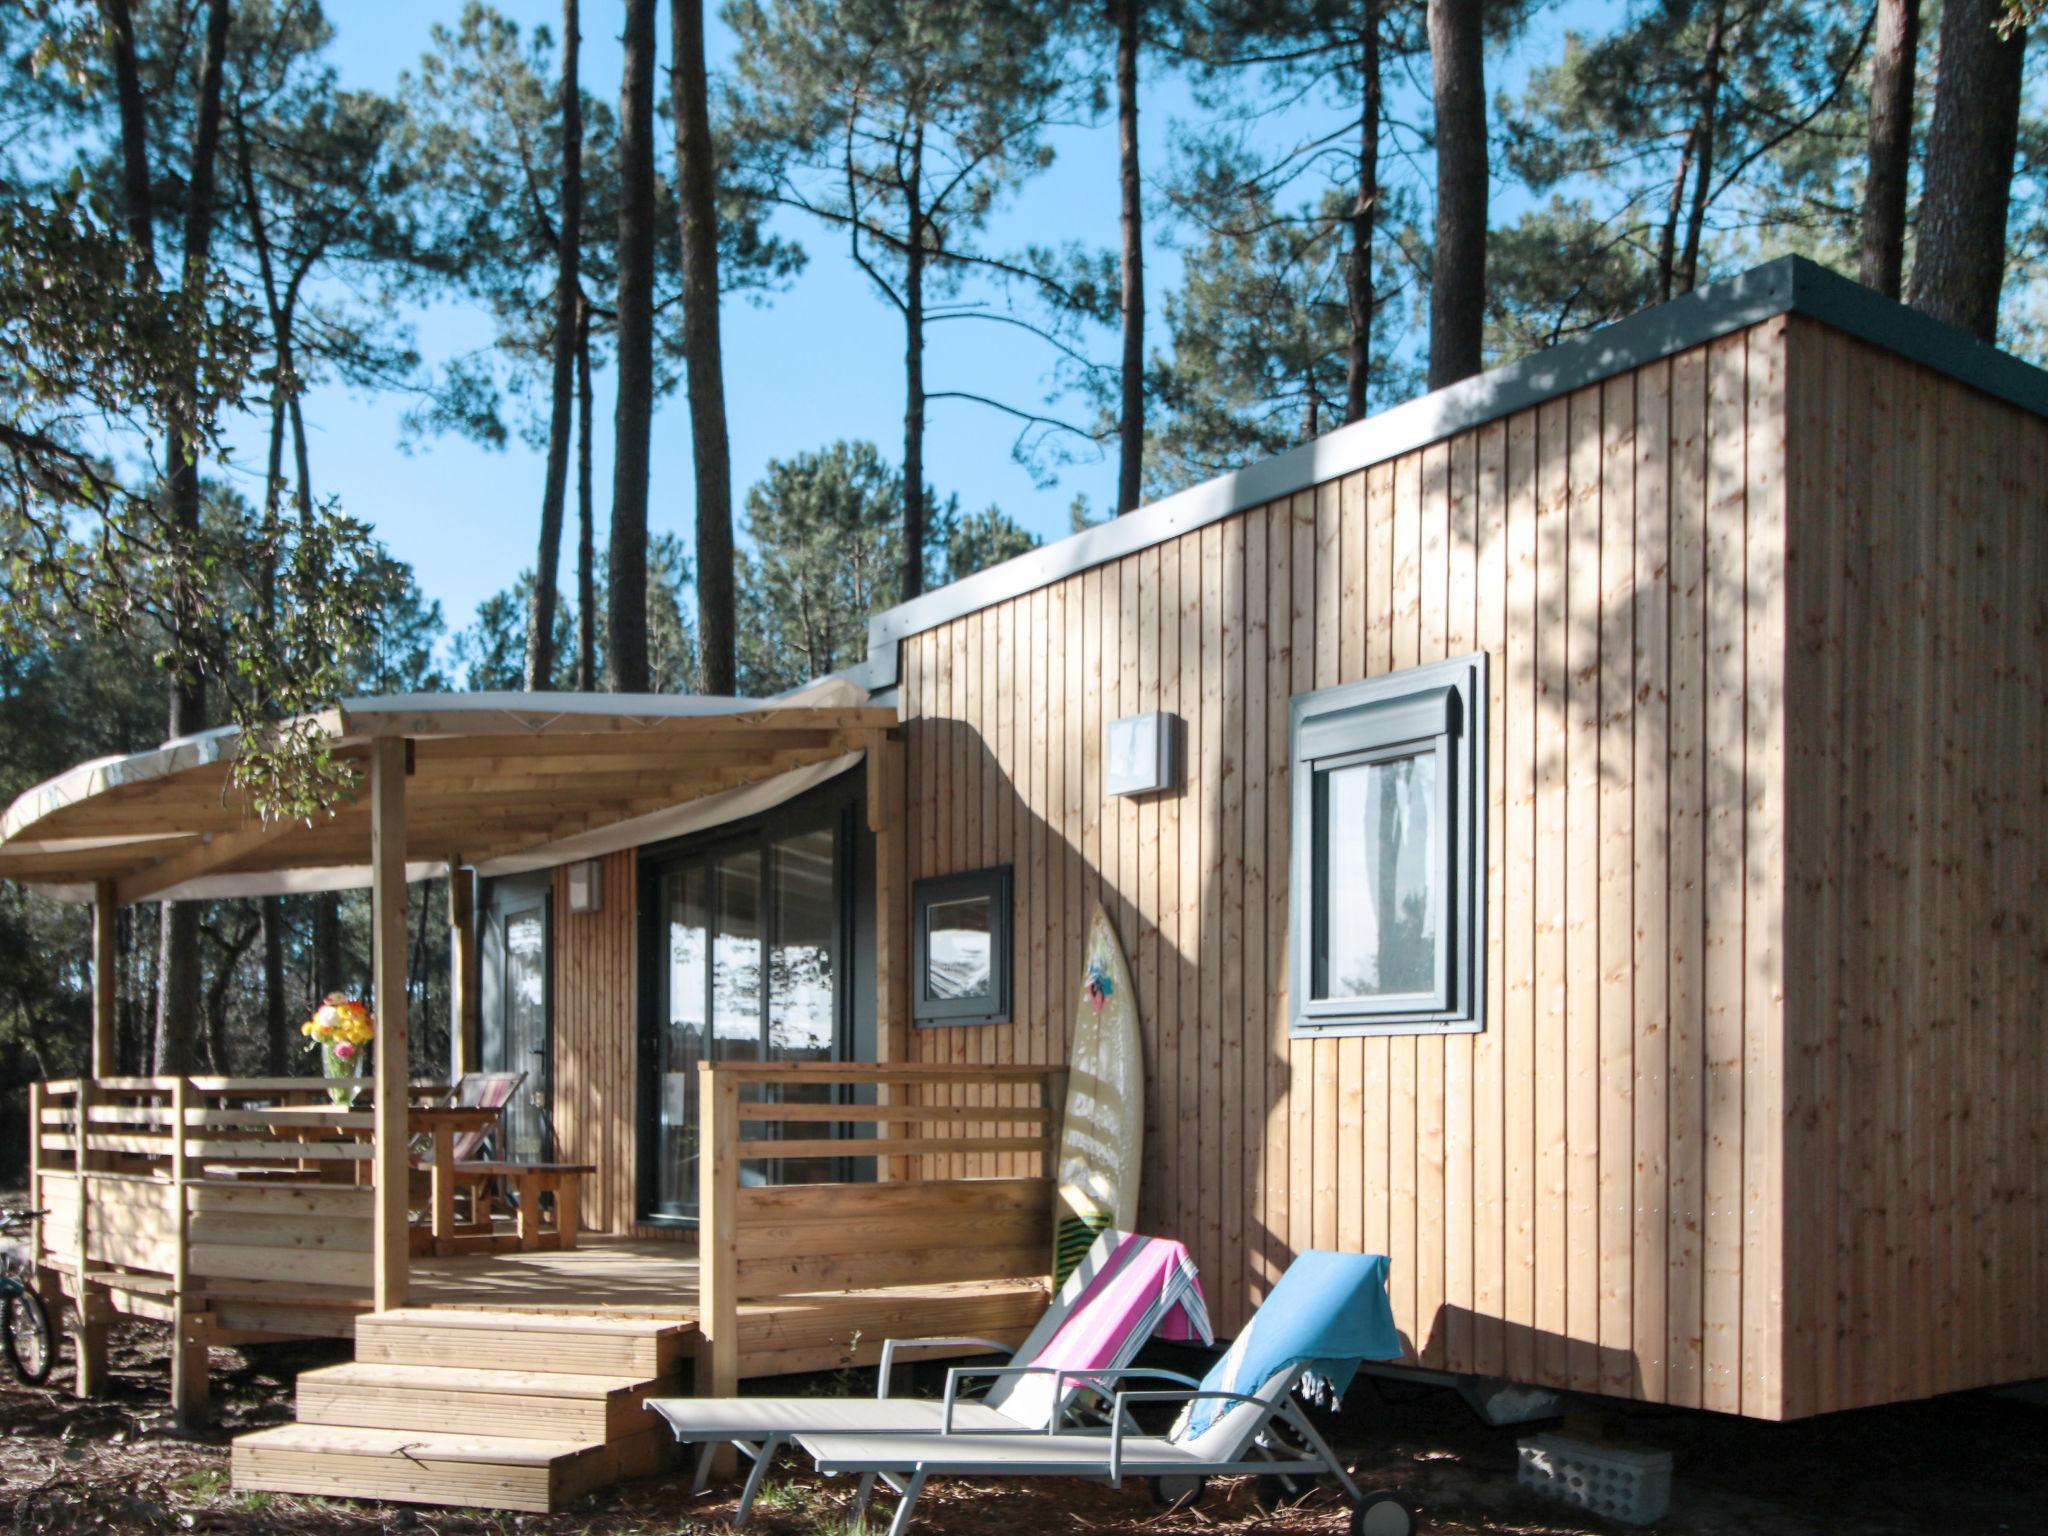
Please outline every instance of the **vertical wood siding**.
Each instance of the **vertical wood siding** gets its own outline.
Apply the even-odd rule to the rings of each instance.
[[[2047,1031],[2048,933],[2048,423],[1883,351],[1805,321],[1794,326],[1789,371],[1793,529],[1786,706],[1788,907],[1785,1201],[1787,1412],[1817,1412],[2039,1376],[2048,1370]]]
[[[559,1160],[595,1164],[597,1171],[585,1178],[582,1217],[587,1230],[621,1235],[631,1231],[635,1214],[637,1016],[636,914],[638,887],[636,854],[629,850],[602,859],[602,904],[597,913],[579,914],[569,912],[566,867],[554,871],[552,918],[554,926],[553,1011],[553,1115]]]
[[[1293,1253],[1312,1244],[1391,1253],[1397,1318],[1417,1358],[1437,1367],[1775,1417],[1788,1409],[1779,1326],[1786,1232],[1783,1044],[1785,741],[1776,659],[1784,650],[1786,320],[1775,320],[915,635],[902,655],[913,879],[1003,862],[1016,868],[1016,1020],[1007,1026],[913,1030],[913,1060],[1064,1060],[1085,926],[1098,900],[1115,918],[1135,973],[1149,1069],[1142,1222],[1193,1245],[1221,1329],[1235,1331]],[[1477,649],[1490,652],[1487,1028],[1481,1035],[1291,1041],[1286,1034],[1288,696]],[[1102,796],[1100,755],[1110,720],[1156,706],[1185,720],[1185,789],[1143,804]]]

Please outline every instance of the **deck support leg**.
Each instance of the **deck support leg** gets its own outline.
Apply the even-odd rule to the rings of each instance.
[[[96,1397],[105,1392],[108,1370],[108,1328],[104,1302],[97,1300],[95,1287],[88,1285],[81,1291],[73,1317],[71,1340],[75,1366],[74,1395],[81,1399]]]
[[[171,1390],[175,1425],[182,1432],[189,1432],[203,1425],[209,1416],[210,1385],[208,1348],[201,1338],[196,1337],[195,1320],[179,1303],[172,1325]]]

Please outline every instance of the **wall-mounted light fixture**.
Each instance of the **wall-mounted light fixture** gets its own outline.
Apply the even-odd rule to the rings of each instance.
[[[568,903],[570,912],[580,914],[598,913],[602,908],[602,860],[590,859],[571,864],[567,873]]]
[[[1111,795],[1138,796],[1172,790],[1179,784],[1179,719],[1170,712],[1153,711],[1116,720],[1110,725],[1104,770],[1106,792]]]

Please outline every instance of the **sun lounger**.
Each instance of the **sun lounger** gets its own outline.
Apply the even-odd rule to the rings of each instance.
[[[925,1484],[932,1478],[1065,1477],[1103,1480],[1115,1485],[1130,1477],[1182,1482],[1227,1475],[1278,1475],[1292,1479],[1333,1477],[1358,1515],[1356,1529],[1374,1536],[1402,1536],[1413,1527],[1412,1511],[1394,1494],[1365,1495],[1294,1399],[1297,1388],[1313,1396],[1341,1392],[1362,1359],[1395,1359],[1402,1351],[1386,1296],[1387,1261],[1379,1256],[1308,1253],[1299,1258],[1228,1352],[1200,1383],[1165,1372],[1129,1369],[1063,1373],[1060,1389],[1083,1376],[1108,1389],[1130,1380],[1173,1380],[1170,1389],[1116,1390],[1109,1433],[1050,1432],[1023,1436],[979,1433],[863,1435],[806,1431],[796,1440],[823,1473],[861,1476],[853,1517],[859,1524],[878,1480],[900,1497],[889,1536],[904,1536]],[[1142,1433],[1129,1413],[1132,1405],[1180,1402],[1182,1415],[1166,1435]]]
[[[754,1462],[734,1522],[745,1522],[773,1456],[806,1431],[851,1436],[960,1432],[1018,1436],[1038,1435],[1057,1423],[1074,1396],[1097,1389],[1073,1372],[1124,1365],[1151,1336],[1210,1342],[1213,1337],[1194,1266],[1182,1244],[1110,1231],[1100,1236],[1006,1367],[951,1370],[945,1401],[891,1395],[894,1360],[903,1350],[1002,1351],[1007,1346],[985,1339],[951,1337],[884,1341],[878,1395],[873,1399],[814,1397],[653,1398],[648,1404],[667,1420],[680,1442],[703,1445],[696,1488],[705,1487],[715,1445],[729,1441]],[[980,1399],[961,1397],[962,1382],[993,1377],[994,1386]]]

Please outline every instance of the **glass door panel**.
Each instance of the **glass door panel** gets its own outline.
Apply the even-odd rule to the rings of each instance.
[[[769,846],[774,874],[767,1047],[771,1060],[792,1062],[831,1061],[838,1055],[837,954],[841,910],[836,878],[836,835],[829,826],[782,839]],[[778,1164],[777,1177],[784,1183],[832,1182],[840,1176],[838,1159],[789,1160]],[[834,1095],[828,1085],[783,1086],[777,1097],[791,1103],[831,1103]],[[829,1122],[781,1122],[782,1134],[809,1139],[831,1136],[836,1128]]]
[[[512,1162],[546,1161],[546,1120],[541,1108],[546,1102],[548,1057],[548,936],[545,906],[535,906],[507,914],[505,929],[503,1070],[527,1073],[519,1092],[505,1107],[506,1155]]]
[[[645,1210],[653,1219],[696,1219],[700,1136],[698,1067],[701,1062],[826,1062],[843,1058],[846,1008],[844,957],[849,943],[843,813],[837,806],[792,830],[789,819],[749,835],[680,851],[649,867],[655,961],[648,976],[653,1010],[645,1039],[647,1153],[643,1173]],[[742,1182],[821,1182],[847,1176],[842,1159],[818,1158],[742,1165]],[[739,1128],[743,1140],[834,1137],[845,1129],[831,1122],[749,1122]],[[825,1105],[834,1101],[829,1086],[800,1085],[778,1089],[747,1088],[746,1095]]]
[[[706,1050],[709,989],[709,919],[705,891],[707,872],[700,863],[666,871],[659,885],[660,932],[664,945],[659,1018],[663,1026],[657,1042],[656,1072],[658,1088],[653,1214],[689,1217],[696,1209],[698,1182],[699,1111],[698,1068]]]

